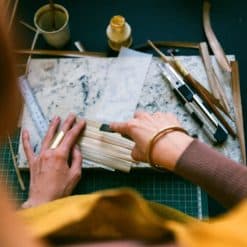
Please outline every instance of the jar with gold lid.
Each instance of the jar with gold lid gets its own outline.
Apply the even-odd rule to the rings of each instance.
[[[130,47],[132,43],[131,30],[131,29],[130,25],[126,22],[124,17],[119,15],[117,15],[112,17],[108,26],[107,25],[106,34],[108,39],[108,43],[111,49],[115,51],[119,51],[122,46],[126,47]]]

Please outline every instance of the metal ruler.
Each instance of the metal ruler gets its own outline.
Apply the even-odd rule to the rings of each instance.
[[[48,121],[44,115],[41,108],[40,107],[35,96],[34,95],[32,89],[28,80],[26,76],[24,75],[20,77],[19,78],[19,82],[22,93],[23,96],[27,107],[33,122],[34,122],[36,128],[41,139],[43,139],[48,129]]]

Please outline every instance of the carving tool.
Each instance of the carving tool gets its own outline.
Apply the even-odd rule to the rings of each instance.
[[[200,83],[195,80],[192,76],[185,68],[181,63],[180,61],[176,59],[174,55],[170,52],[171,57],[172,56],[174,64],[183,77],[189,85],[190,86],[196,90],[198,94],[205,102],[212,111],[221,122],[223,125],[227,130],[233,137],[236,137],[236,135],[234,131],[230,125],[227,122],[218,110],[214,104],[216,103],[215,100],[217,99],[213,98],[214,100],[212,100],[212,98],[207,90],[207,89],[202,86],[201,85]],[[231,117],[227,114],[228,113],[224,111],[225,115],[226,113],[228,117]],[[222,105],[221,104],[217,104],[218,107]],[[219,108],[222,110],[223,110],[221,107]]]
[[[168,49],[167,51],[170,56],[171,56],[172,62],[174,64],[175,68],[183,77],[189,84],[191,86],[195,89],[196,89],[199,95],[204,99],[208,99],[210,101],[209,105],[211,103],[216,106],[222,111],[230,118],[230,116],[218,99],[210,92],[195,79],[187,70],[183,65],[174,55],[173,49]]]
[[[198,95],[188,86],[180,75],[176,71],[172,66],[165,55],[150,41],[148,41],[151,47],[160,55],[164,62],[163,66],[159,65],[163,76],[167,79],[171,86],[174,91],[183,102],[186,108],[194,119],[198,122],[212,140],[217,143],[223,143],[227,138],[228,132],[225,128],[217,118],[211,111]]]
[[[160,69],[161,67],[162,74],[169,82],[171,86],[175,92],[180,98],[191,115],[200,125],[214,142],[218,143],[222,143],[227,139],[228,133],[224,126],[220,123],[216,117],[207,107],[203,102],[199,96],[184,82],[182,78],[168,63],[163,63],[164,67],[159,65]]]
[[[200,125],[205,131],[212,139],[215,143],[220,143],[224,142],[227,138],[228,134],[227,130],[224,127],[207,107],[203,102],[199,96],[184,82],[182,78],[168,63],[163,63],[164,67],[159,65],[160,69],[161,67],[162,74],[169,82],[176,94],[180,97],[188,111],[189,111],[191,115]]]

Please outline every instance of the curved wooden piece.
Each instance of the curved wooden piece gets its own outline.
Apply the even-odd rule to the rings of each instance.
[[[231,72],[231,67],[225,55],[224,51],[216,37],[215,34],[212,29],[210,21],[210,4],[208,1],[204,1],[203,6],[203,24],[205,33],[209,43],[212,50],[215,55],[218,62],[222,68],[222,69],[226,71]]]

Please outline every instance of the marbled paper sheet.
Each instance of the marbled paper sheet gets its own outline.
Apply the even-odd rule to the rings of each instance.
[[[94,107],[91,107],[86,110],[86,116],[91,119],[93,118],[99,121],[109,122],[112,121],[124,121],[130,119],[133,115],[135,111],[143,86],[145,79],[152,57],[151,55],[139,52],[134,51],[126,48],[121,48],[118,58],[113,59],[111,64],[107,72],[105,80],[105,87],[100,98],[98,100]]]

